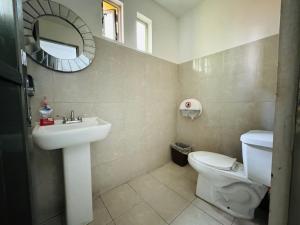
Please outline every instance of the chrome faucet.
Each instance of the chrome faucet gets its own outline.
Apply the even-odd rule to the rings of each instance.
[[[75,123],[79,123],[83,121],[83,120],[82,116],[78,116],[76,120],[74,110],[71,110],[70,117],[71,118],[63,117],[63,123],[66,124]]]
[[[70,119],[72,121],[74,121],[75,120],[74,111],[75,110],[71,110]]]

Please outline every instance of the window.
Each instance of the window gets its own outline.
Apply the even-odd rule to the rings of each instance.
[[[136,30],[136,40],[137,48],[138,50],[150,53],[152,53],[152,20],[148,18],[140,13],[137,13]]]
[[[48,39],[41,38],[40,41],[40,47],[48,53],[53,56],[58,58],[67,59],[73,59],[77,57],[78,55],[78,46],[71,45],[55,41]]]
[[[137,40],[137,49],[143,51],[147,51],[148,47],[148,43],[147,38],[148,29],[147,24],[140,20],[137,20],[136,24]]]
[[[123,42],[123,3],[118,0],[103,0],[102,3],[102,32],[103,36],[113,40]]]

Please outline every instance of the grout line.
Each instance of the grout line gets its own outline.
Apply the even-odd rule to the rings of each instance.
[[[151,174],[148,174],[151,176],[160,183],[169,189],[174,192],[182,198],[188,202],[192,203],[190,202],[194,201],[195,198],[191,200],[189,200],[184,197],[177,191],[170,186],[169,185],[169,184],[161,182],[160,180]],[[183,176],[183,178],[188,180],[188,181],[192,181],[189,179],[184,177],[186,176],[182,175],[179,175],[178,178],[182,178]]]
[[[152,207],[141,195],[141,197],[147,204],[148,205],[168,224],[170,224],[180,215],[181,215],[184,210],[192,204],[192,202],[194,199],[190,201],[185,199],[186,198],[184,198],[178,193],[174,190],[169,187],[165,184],[163,183],[151,174],[153,171],[149,172],[146,174],[150,176],[159,183],[164,186],[169,190],[173,192],[179,196],[181,198],[188,203],[187,206],[184,207],[178,214],[179,215],[176,215],[174,219],[172,219],[170,223],[160,216],[160,214],[153,208]],[[139,195],[129,183],[127,184]],[[158,168],[154,170],[160,169]]]
[[[123,216],[127,213],[131,211],[134,207],[140,204],[143,200],[143,199],[137,194],[141,201],[136,203],[134,203],[132,207],[126,210],[118,216],[115,218],[113,218],[108,208],[102,198],[100,194],[100,197],[102,201],[104,206],[108,212],[113,222],[115,223],[115,220]],[[136,191],[130,186],[128,182],[126,183],[122,183],[124,184],[119,185],[116,187],[112,189],[107,191],[108,192],[117,188],[123,185],[126,185],[127,184],[131,190],[133,190],[136,194]]]
[[[64,220],[65,214],[65,213],[66,212],[62,211],[56,214],[57,215],[51,216],[51,217],[47,219],[40,223],[43,224],[41,225],[46,224],[50,221],[51,223],[51,220],[56,219],[54,218],[59,218],[60,221],[61,221],[63,225],[65,223],[61,220]],[[60,219],[59,217],[61,217]]]
[[[121,217],[130,212],[133,208],[141,203],[142,202],[137,202],[139,203],[136,203],[130,208],[125,211],[115,218],[112,218],[112,219],[115,223],[115,220]],[[107,210],[109,211],[108,208]]]
[[[139,175],[135,176],[134,177],[127,181],[121,182],[123,183],[119,184],[118,185],[113,187],[109,189],[104,191],[105,192],[100,193],[102,192],[98,192],[97,194],[94,195],[99,195],[99,196],[103,195],[108,192],[125,184],[127,184],[132,180],[141,176],[143,176],[149,173],[147,172],[143,173]]]
[[[190,203],[190,204],[183,209],[171,222],[171,223],[179,216],[183,213],[183,211],[191,205],[192,205],[198,209],[203,212],[211,218],[222,225],[225,225],[221,222],[216,218],[212,216],[207,213],[202,209],[201,209],[195,205],[194,206],[193,202],[195,199],[194,197],[194,199],[190,201],[191,200],[187,200],[180,195],[176,190],[174,190],[166,184],[162,183],[161,181],[151,174],[153,171],[152,172],[148,174],[160,183],[170,190],[174,192],[184,199],[185,200]],[[178,176],[180,177],[184,176],[182,175]],[[231,224],[232,225],[234,220],[233,220]],[[197,198],[196,194],[195,197]]]
[[[114,222],[113,218],[105,203],[103,200],[101,195],[99,195],[99,198],[102,202],[104,206],[110,217],[113,222]],[[111,221],[108,223],[109,224]]]
[[[180,215],[182,215],[185,210],[193,204],[190,202],[177,216],[170,222],[170,224],[174,222]]]
[[[115,220],[119,218],[129,212],[137,205],[143,203],[145,204],[155,212],[165,223],[170,224],[176,220],[188,207],[192,205],[211,218],[215,221],[223,225],[225,225],[211,215],[210,215],[202,209],[193,204],[193,200],[194,202],[195,198],[192,200],[187,200],[181,196],[178,192],[169,187],[167,184],[163,183],[158,179],[154,176],[152,174],[153,171],[151,171],[131,179],[130,180],[111,189],[103,193],[98,195],[109,214],[113,222],[115,223]],[[130,182],[136,178],[137,178],[141,177],[147,175],[148,175],[160,184],[176,194],[181,198],[188,203],[170,222],[166,221],[147,201],[143,197],[143,196],[136,191],[133,186],[131,186],[129,182]],[[102,195],[123,185],[127,184],[136,194],[141,200],[140,202],[134,204],[131,208],[127,210],[117,217],[113,218],[106,205],[104,201],[103,200]],[[234,219],[231,224],[232,225],[234,224],[235,220],[236,219]],[[196,198],[198,197],[195,194]],[[155,169],[156,170],[160,168]]]
[[[221,210],[221,212],[222,212],[232,217],[233,219],[231,223],[230,222],[230,225],[234,225],[233,224],[235,220],[235,217],[234,217],[226,212],[218,208],[210,203],[200,198],[195,195],[197,199],[198,197],[199,199],[207,204],[208,204],[214,208],[218,209],[216,210]],[[192,203],[194,207],[195,206],[198,209],[203,212],[210,217],[219,223],[223,225],[229,225],[229,224],[225,224],[220,221],[215,217],[211,215],[203,209],[199,207],[195,204]]]
[[[166,184],[161,182],[159,179],[152,175],[153,171],[157,170],[163,167],[163,166],[135,177],[130,179],[130,180],[119,185],[113,188],[108,190],[101,194],[96,195],[94,196],[99,196],[95,199],[100,198],[105,208],[109,214],[112,220],[108,224],[112,222],[116,225],[115,220],[120,217],[126,215],[124,214],[130,212],[133,208],[139,204],[143,203],[145,204],[155,212],[166,224],[170,224],[172,223],[191,205],[195,207],[215,221],[219,223],[221,224],[219,225],[227,225],[225,224],[224,224],[216,218],[212,216],[203,209],[199,208],[197,205],[193,204],[193,201],[198,197],[195,195],[196,198],[190,201],[184,198],[176,191],[171,188]],[[180,196],[181,198],[187,202],[188,202],[187,206],[186,206],[169,222],[164,219],[143,197],[143,196],[136,191],[133,186],[131,186],[129,182],[130,182],[135,179],[146,175],[148,175],[160,184],[164,186],[169,190]],[[127,210],[117,217],[113,218],[106,205],[104,201],[103,200],[102,195],[123,185],[127,184],[131,190],[133,190],[140,199],[141,201],[137,203],[134,204],[131,208]],[[231,225],[235,225],[234,224],[237,220],[234,216]],[[214,206],[209,203],[206,204],[210,204],[213,208]],[[205,200],[200,199],[203,201]]]
[[[201,211],[212,219],[217,222],[221,225],[229,225],[229,224],[225,224],[220,221],[216,218],[211,215],[202,209],[193,204],[193,206],[200,210]],[[234,220],[233,218],[233,220],[230,224],[231,225],[233,224]]]
[[[113,220],[108,223],[105,224],[108,225],[112,223],[114,224],[112,225],[116,225],[115,221]]]
[[[153,207],[142,197],[143,196],[139,194],[129,183],[128,181],[128,184],[133,190],[141,199],[145,204],[149,206],[149,208],[151,208],[163,221],[167,224],[169,224],[168,221],[166,221]],[[146,174],[150,175],[149,173]],[[144,176],[143,174],[142,176]]]

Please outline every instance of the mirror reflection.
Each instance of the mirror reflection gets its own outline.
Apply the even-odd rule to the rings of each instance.
[[[83,48],[83,42],[81,37],[79,33],[76,28],[66,21],[58,17],[50,16],[44,16],[39,18],[34,24],[33,35],[41,48],[48,53],[53,56],[57,58],[64,59],[74,59],[79,56],[82,52]]]

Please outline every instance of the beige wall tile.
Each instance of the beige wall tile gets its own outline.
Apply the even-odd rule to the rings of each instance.
[[[273,130],[274,128],[275,107],[275,102],[271,101],[267,101],[265,102],[257,102],[255,107],[257,110],[255,114],[256,118],[257,117],[256,121],[257,119],[258,124],[260,124],[261,128],[259,129],[269,130]]]
[[[70,73],[72,74],[65,74],[54,72],[54,81],[53,85],[54,101],[57,102],[93,102],[95,99],[95,94],[97,86],[95,81],[98,75],[97,71],[86,68],[85,75],[81,74],[84,72]]]
[[[54,109],[54,115],[69,115],[70,111],[74,110],[76,115],[97,116],[112,123],[112,131],[105,140],[91,144],[93,193],[96,195],[102,193],[127,181],[132,178],[149,171],[162,165],[170,160],[169,144],[175,140],[176,130],[176,108],[178,92],[178,65],[111,43],[99,38],[95,38],[97,50],[95,58],[91,66],[77,73],[65,74],[52,71],[44,68],[29,60],[28,71],[35,78],[36,94],[32,99],[32,111],[35,122],[39,119],[40,102],[43,96],[47,96],[51,105]],[[59,165],[60,177],[62,177],[63,170],[60,164],[48,159],[53,168]],[[41,165],[40,171],[44,171],[45,165]],[[51,177],[46,171],[44,176]],[[56,182],[52,185],[60,187]],[[58,196],[63,197],[63,191]]]
[[[33,145],[30,154],[30,165],[32,192],[33,218],[35,224],[40,224],[48,219],[53,217],[63,212],[64,202],[64,180],[63,175],[61,170],[63,163],[61,150],[53,151],[48,151],[42,150],[35,145]]]
[[[193,60],[179,65],[180,96],[178,103],[185,98],[194,97],[201,101],[203,108],[203,112],[200,118],[193,121],[184,118],[177,112],[177,131],[176,140],[192,145],[195,150],[204,150],[217,152],[241,159],[241,150],[240,135],[252,129],[257,129],[272,130],[274,118],[277,77],[278,45],[278,34],[264,39],[198,59]]]
[[[74,109],[75,117],[79,116],[88,117],[92,117],[96,116],[93,110],[93,105],[92,103],[80,102],[54,102],[52,106],[54,110],[53,114],[55,117],[59,117],[62,118],[63,116],[70,117],[70,113],[72,109],[73,111]]]
[[[35,95],[32,99],[36,101],[41,101],[41,99],[45,96],[47,96],[48,100],[52,102],[54,101],[54,97],[53,86],[54,78],[53,71],[45,68],[37,64],[28,57],[28,62],[27,73],[31,75],[33,77],[35,86]]]

